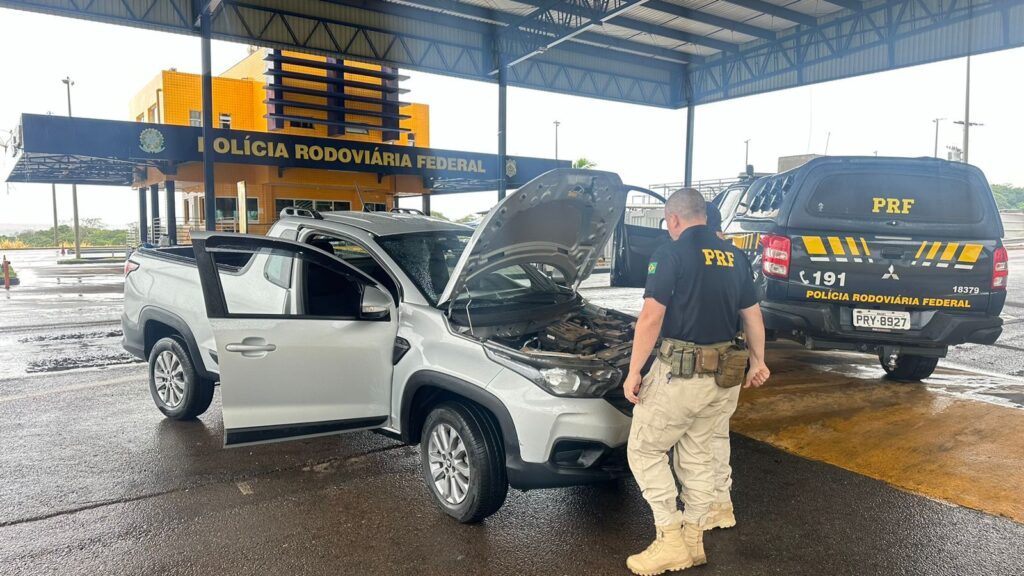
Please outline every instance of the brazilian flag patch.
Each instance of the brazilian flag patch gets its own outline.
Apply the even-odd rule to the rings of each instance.
[[[648,266],[648,275],[652,275],[656,273],[657,266],[657,262],[650,262]]]

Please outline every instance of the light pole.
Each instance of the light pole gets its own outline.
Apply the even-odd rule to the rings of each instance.
[[[971,69],[971,62],[970,51],[968,53],[966,64],[965,99],[965,111],[963,124],[963,159],[964,163],[968,163],[969,153],[969,133],[971,124],[970,119],[970,91]],[[969,32],[972,31],[968,22]],[[969,44],[968,49],[972,47]]]
[[[935,130],[934,147],[933,156],[938,159],[938,152],[939,130],[940,122],[947,118],[936,118],[932,120],[935,125]]]
[[[51,183],[51,187],[53,204],[53,214],[54,236],[54,245],[59,251],[60,246],[59,241],[58,225],[57,202],[57,196],[56,187],[55,183]]]
[[[744,169],[745,171],[748,165],[749,167],[749,147],[750,139],[748,139],[744,141],[745,147],[745,154]]]
[[[73,226],[75,254],[76,260],[81,258],[80,236],[78,207],[77,196],[77,185],[72,183],[73,219]],[[71,87],[75,83],[69,76],[61,80],[66,85],[67,93],[68,116],[72,118],[71,95]]]
[[[556,120],[553,123],[555,130],[555,151],[554,156],[555,160],[559,160],[559,147],[558,136],[560,121]]]
[[[963,135],[962,158],[962,163],[968,163],[969,128],[973,126],[984,126],[984,123],[980,123],[965,121],[954,121],[955,124],[963,126]]]

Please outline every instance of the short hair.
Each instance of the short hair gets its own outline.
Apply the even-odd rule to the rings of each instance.
[[[707,203],[706,211],[707,217],[707,222],[706,224],[709,229],[714,232],[722,232],[722,216],[720,210],[714,205],[710,203]]]
[[[698,191],[692,188],[680,188],[670,195],[667,200],[665,206],[665,212],[666,216],[674,214],[685,221],[705,221],[707,216],[705,199]]]

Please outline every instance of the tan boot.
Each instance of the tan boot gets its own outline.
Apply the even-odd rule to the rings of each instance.
[[[736,522],[732,503],[719,503],[717,502],[712,505],[711,512],[704,526],[704,530],[710,530],[718,528],[722,529],[726,529],[734,527]]]
[[[688,553],[692,560],[694,566],[706,564],[707,560],[703,545],[703,531],[697,524],[684,524],[682,532],[682,537]]]
[[[657,527],[657,537],[645,551],[627,558],[627,567],[635,574],[642,576],[654,576],[669,571],[682,570],[695,565],[684,541],[683,530],[680,526]]]

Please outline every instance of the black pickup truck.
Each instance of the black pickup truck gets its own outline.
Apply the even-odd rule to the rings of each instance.
[[[772,336],[795,340],[812,349],[853,350],[877,354],[886,373],[895,380],[912,381],[929,377],[950,346],[965,343],[992,344],[1002,331],[1001,313],[1006,297],[1008,256],[1000,240],[1004,230],[990,187],[981,171],[972,166],[927,158],[822,157],[783,173],[744,181],[720,193],[713,201],[722,212],[725,235],[750,255],[768,330]],[[642,286],[648,259],[657,246],[670,240],[664,230],[629,225],[621,221],[616,232],[611,284],[619,286]]]

